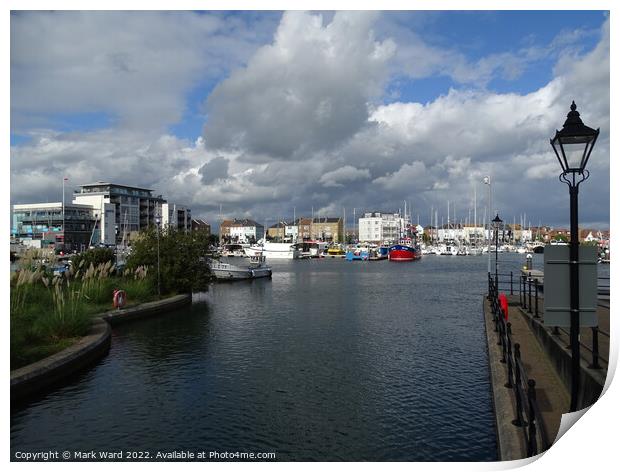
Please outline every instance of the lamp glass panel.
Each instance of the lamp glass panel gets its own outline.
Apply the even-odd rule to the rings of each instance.
[[[561,145],[565,160],[568,168],[565,170],[581,170],[586,149],[590,141],[590,138],[582,137],[568,137],[561,139]]]

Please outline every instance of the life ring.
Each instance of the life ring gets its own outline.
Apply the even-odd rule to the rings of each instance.
[[[123,307],[125,305],[127,296],[126,297],[126,292],[123,290],[114,290],[113,295],[113,304],[114,308],[118,308],[119,309]]]

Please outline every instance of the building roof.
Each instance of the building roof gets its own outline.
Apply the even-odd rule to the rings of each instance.
[[[285,221],[281,221],[269,226],[269,229],[273,229],[282,228],[288,226],[295,223],[289,223]]]
[[[223,227],[238,227],[263,226],[253,220],[249,219],[235,219],[231,220],[223,220],[220,226]]]
[[[337,223],[341,221],[341,218],[320,217],[316,217],[315,219],[314,217],[313,223]]]
[[[90,187],[106,185],[110,186],[127,188],[132,189],[139,190],[143,190],[152,192],[154,190],[152,189],[142,187],[126,185],[122,184],[107,182],[101,181],[95,182],[97,183],[83,184],[79,185],[79,187]]]

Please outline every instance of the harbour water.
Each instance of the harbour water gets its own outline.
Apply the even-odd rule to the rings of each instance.
[[[497,460],[494,421],[482,311],[482,294],[486,292],[487,257],[427,256],[414,263],[354,262],[327,259],[272,262],[274,278],[211,286],[208,293],[196,294],[191,308],[114,328],[111,352],[93,368],[24,405],[13,406],[11,417],[11,452],[44,450],[209,451],[275,452],[277,460],[484,461]],[[502,254],[502,271],[519,270],[525,255]],[[542,256],[535,255],[535,265],[542,264]]]

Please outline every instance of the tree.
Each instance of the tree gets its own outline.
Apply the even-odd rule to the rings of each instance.
[[[150,276],[157,280],[158,252],[159,243],[159,268],[161,293],[169,293],[173,292],[184,293],[205,290],[209,281],[210,273],[204,257],[209,250],[210,239],[208,234],[204,231],[198,230],[190,232],[180,231],[174,228],[167,228],[160,231],[158,236],[156,228],[151,227],[141,232],[133,244],[131,253],[127,260],[127,268],[133,271],[139,266],[148,266]]]

